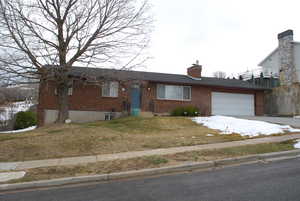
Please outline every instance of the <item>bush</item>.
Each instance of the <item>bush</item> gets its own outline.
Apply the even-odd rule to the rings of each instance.
[[[171,116],[198,116],[200,113],[199,109],[197,107],[193,106],[186,106],[184,107],[178,107],[171,112]]]
[[[30,111],[25,111],[27,112],[19,112],[16,114],[16,118],[14,128],[15,130],[27,128],[33,126],[37,124],[37,121],[36,114]]]
[[[184,108],[182,107],[178,107],[171,112],[171,116],[183,116],[184,112]]]

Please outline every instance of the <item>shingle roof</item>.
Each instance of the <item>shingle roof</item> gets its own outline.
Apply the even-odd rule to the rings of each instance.
[[[70,74],[73,76],[80,76],[78,77],[86,76],[90,76],[98,78],[105,77],[110,77],[111,79],[126,80],[142,80],[156,82],[174,83],[183,84],[198,85],[215,86],[233,88],[241,88],[248,89],[263,90],[267,89],[267,88],[256,85],[249,82],[236,79],[223,79],[211,77],[201,77],[201,79],[195,79],[189,76],[180,74],[171,74],[151,72],[137,71],[122,70],[110,69],[98,68],[76,67],[72,67]]]

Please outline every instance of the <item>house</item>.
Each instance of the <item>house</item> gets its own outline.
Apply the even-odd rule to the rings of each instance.
[[[264,115],[264,88],[242,80],[234,79],[223,79],[208,77],[201,77],[202,66],[197,63],[187,69],[187,74],[171,74],[148,72],[119,70],[111,69],[74,67],[71,69],[70,76],[74,78],[73,84],[69,91],[69,99],[70,119],[74,122],[84,122],[109,119],[113,117],[117,117],[128,114],[138,115],[167,114],[177,107],[191,105],[198,107],[201,111],[201,115]],[[50,82],[41,84],[38,109],[38,116],[40,120],[40,126],[54,122],[57,116],[58,101],[55,92],[55,86]],[[100,83],[91,81],[81,82],[79,78],[87,76],[93,77],[96,80],[104,80]]]
[[[273,88],[272,90],[265,94],[265,113],[270,115],[291,116],[299,115],[300,113],[300,49],[300,42],[294,41],[293,36],[293,30],[288,30],[278,34],[278,47],[274,50],[265,58],[259,63],[265,76],[273,76],[279,78],[280,86]]]
[[[279,34],[278,35],[278,47],[273,50],[267,57],[262,60],[259,64],[262,68],[264,76],[269,76],[273,75],[275,77],[279,77],[283,85],[287,85],[293,83],[299,83],[300,79],[300,42],[294,41],[293,36],[293,30],[288,30]]]

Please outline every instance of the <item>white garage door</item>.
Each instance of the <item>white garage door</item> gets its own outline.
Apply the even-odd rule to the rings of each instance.
[[[212,92],[212,114],[215,115],[242,115],[253,116],[255,115],[254,96],[253,94],[246,94],[230,93]]]

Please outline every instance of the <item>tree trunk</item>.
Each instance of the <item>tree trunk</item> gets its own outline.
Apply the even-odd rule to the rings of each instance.
[[[59,105],[58,109],[59,109],[58,113],[58,117],[57,118],[56,123],[65,123],[65,120],[69,118],[69,102],[68,91],[69,87],[67,83],[61,83],[63,84],[59,84],[57,88],[58,101]]]

